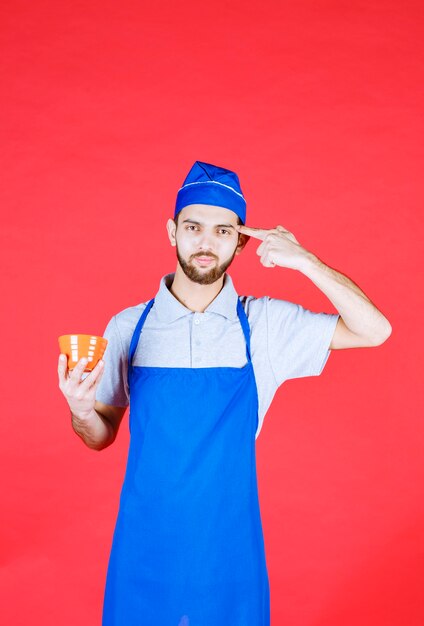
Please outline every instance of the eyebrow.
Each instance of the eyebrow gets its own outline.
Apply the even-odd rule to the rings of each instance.
[[[204,225],[203,223],[193,220],[189,219],[185,219],[182,223],[191,223],[202,226]],[[216,227],[221,227],[230,228],[234,230],[235,230],[233,225],[229,224],[217,224]]]

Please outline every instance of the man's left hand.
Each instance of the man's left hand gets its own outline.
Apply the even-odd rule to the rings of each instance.
[[[306,257],[311,254],[306,249],[301,246],[293,234],[280,225],[273,229],[265,229],[249,227],[242,225],[236,225],[238,232],[262,240],[262,242],[255,252],[260,256],[261,263],[266,267],[272,267],[279,266],[299,270]]]

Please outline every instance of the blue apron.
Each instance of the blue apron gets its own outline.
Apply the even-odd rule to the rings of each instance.
[[[255,435],[258,423],[258,395],[250,353],[250,327],[242,305],[238,299],[237,311],[246,341],[247,363],[242,367],[216,367],[194,368],[133,366],[132,362],[144,322],[154,302],[153,298],[147,305],[136,326],[129,349],[128,374],[130,397],[130,441],[127,464],[107,572],[102,626],[270,626],[270,597],[257,485],[255,446]]]

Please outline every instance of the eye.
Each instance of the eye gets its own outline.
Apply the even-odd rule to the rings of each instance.
[[[187,227],[186,225],[186,230],[189,230],[193,228],[193,229],[198,227],[195,225],[188,225]]]
[[[227,234],[231,234],[230,231],[229,231],[225,229],[218,229],[222,232],[223,232]]]

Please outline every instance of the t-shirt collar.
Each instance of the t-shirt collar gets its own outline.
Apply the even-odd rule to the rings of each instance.
[[[155,301],[154,305],[158,316],[163,322],[170,323],[177,319],[193,312],[182,304],[171,292],[169,288],[174,278],[175,273],[171,273],[161,277],[159,289],[155,297]],[[204,313],[215,313],[223,316],[230,320],[237,318],[237,305],[238,295],[234,287],[231,277],[225,272],[223,286],[220,292],[205,310]]]

